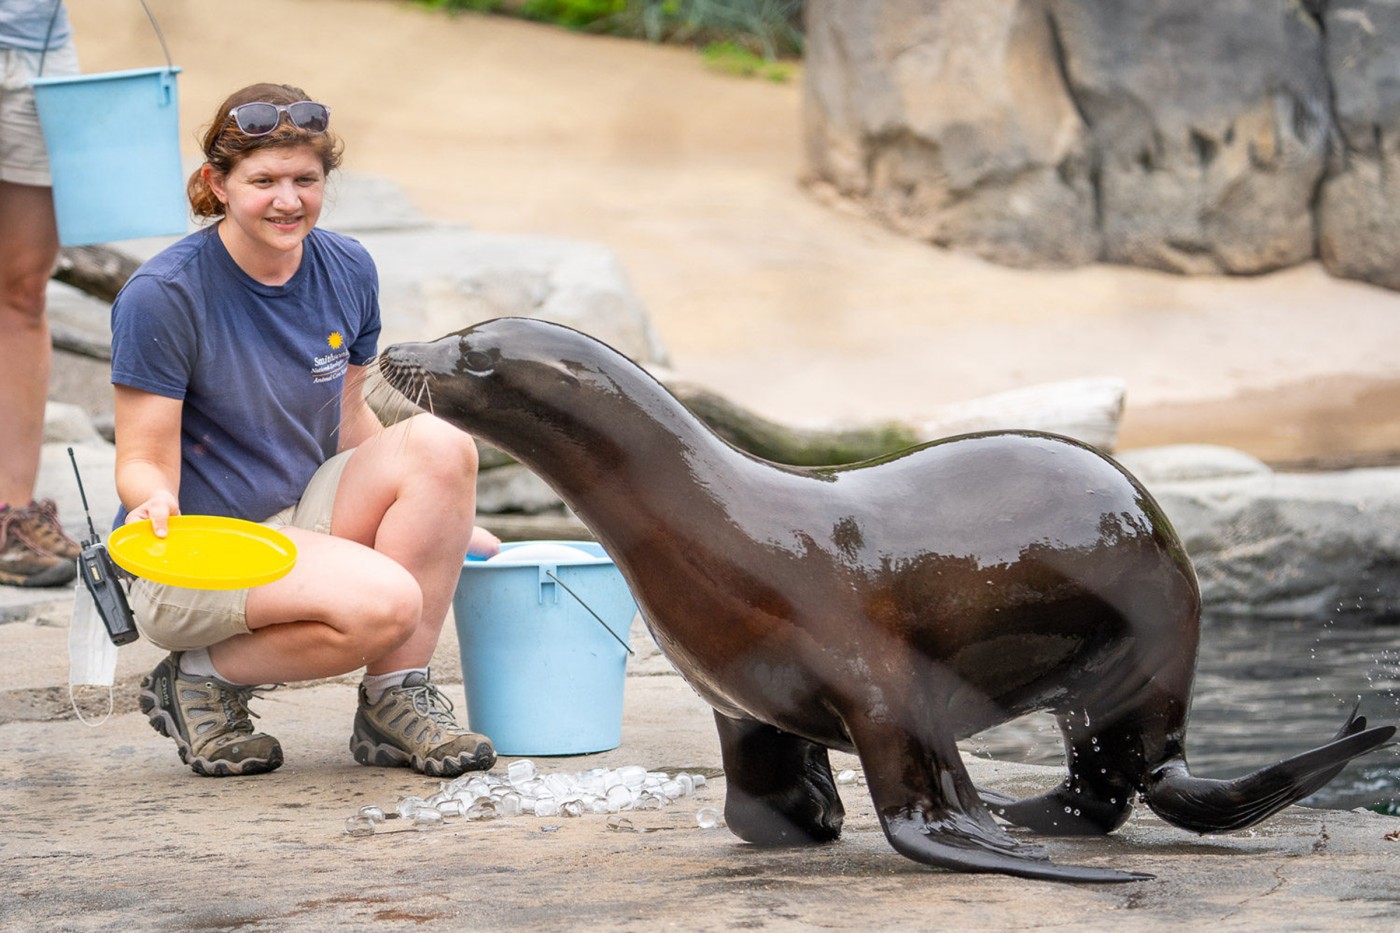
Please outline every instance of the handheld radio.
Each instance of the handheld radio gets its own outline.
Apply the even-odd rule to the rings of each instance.
[[[92,598],[112,642],[118,646],[128,644],[138,639],[139,635],[123,588],[117,576],[117,569],[94,527],[73,449],[69,446],[68,453],[73,466],[91,537],[83,541],[78,561],[79,573]]]

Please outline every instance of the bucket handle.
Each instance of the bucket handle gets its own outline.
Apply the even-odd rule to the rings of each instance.
[[[62,0],[54,0],[54,8],[49,21],[43,49],[40,58],[37,71],[37,76],[42,76],[45,57],[49,47],[58,12],[62,4]],[[145,0],[139,0],[149,19],[160,43],[167,62],[168,69],[174,70],[173,62],[163,34],[155,18]]]
[[[561,587],[583,607],[618,643],[622,645],[629,655],[635,655],[634,651],[627,642],[620,638],[594,610],[566,585],[562,582],[552,570],[544,569],[543,573]]]

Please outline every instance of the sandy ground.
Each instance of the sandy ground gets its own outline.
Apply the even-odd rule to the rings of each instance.
[[[398,0],[149,0],[181,75],[182,135],[192,142],[227,92],[258,79],[293,82],[333,107],[335,126],[347,139],[347,168],[390,176],[431,216],[494,232],[562,235],[604,243],[619,255],[681,372],[765,414],[790,421],[915,417],[942,403],[1038,382],[1081,376],[1118,376],[1129,385],[1122,447],[1178,441],[1228,442],[1276,462],[1389,462],[1400,441],[1400,294],[1331,278],[1316,264],[1256,278],[1185,278],[1106,265],[1059,271],[1013,271],[901,238],[851,210],[825,203],[802,185],[801,87],[710,73],[695,53],[471,14],[453,18]],[[69,0],[85,71],[160,65],[162,50],[138,5],[107,0]]]
[[[722,807],[726,785],[709,708],[667,666],[638,626],[632,635],[640,653],[627,667],[621,747],[594,755],[534,758],[542,772],[566,773],[629,764],[709,775],[702,791],[662,809],[627,814],[635,832],[612,832],[604,816],[453,821],[431,833],[414,832],[396,822],[368,839],[346,836],[343,821],[364,804],[390,808],[404,795],[429,796],[441,782],[402,770],[355,765],[345,747],[355,702],[351,679],[275,691],[257,703],[258,727],[278,736],[287,752],[287,764],[268,776],[220,780],[195,777],[135,710],[134,675],[153,666],[162,653],[142,640],[121,651],[117,715],[97,729],[36,714],[0,723],[0,931],[271,931],[374,930],[608,931],[1013,930],[1221,929],[1242,931],[1394,929],[1394,903],[1400,895],[1400,848],[1394,819],[1371,813],[1291,809],[1251,831],[1200,837],[1169,827],[1142,808],[1111,838],[1038,838],[1057,861],[1148,872],[1157,879],[1133,884],[1073,886],[930,869],[899,857],[886,842],[864,785],[840,787],[847,815],[841,840],[799,850],[752,848],[724,829],[699,829],[695,815],[701,806]],[[6,659],[33,702],[67,706],[61,671],[65,625],[41,618],[0,626]],[[1058,770],[967,758],[975,782],[1019,796],[1045,789],[1061,777]],[[458,640],[449,626],[434,663],[460,709],[465,699],[459,677],[449,683]],[[856,768],[857,758],[834,752],[834,769]]]

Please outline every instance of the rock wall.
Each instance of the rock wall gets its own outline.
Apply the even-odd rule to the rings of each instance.
[[[1259,273],[1320,256],[1334,273],[1400,287],[1396,165],[1400,139],[1400,0],[886,0],[876,3],[809,0],[804,112],[809,173],[898,229],[937,245],[970,250],[1003,264],[1069,266],[1100,260],[1186,273]]]

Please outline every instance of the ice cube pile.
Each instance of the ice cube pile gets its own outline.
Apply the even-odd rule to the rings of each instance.
[[[541,773],[531,759],[520,759],[509,762],[504,776],[494,772],[469,774],[441,784],[438,792],[428,797],[406,796],[399,799],[391,812],[375,806],[365,806],[346,820],[345,832],[353,836],[371,835],[387,820],[399,819],[420,830],[430,830],[450,819],[473,821],[530,814],[540,817],[580,817],[586,814],[617,814],[624,811],[661,809],[682,798],[691,796],[706,784],[706,776],[696,773],[651,771],[640,765],[624,765],[615,769],[597,768],[575,773]]]

